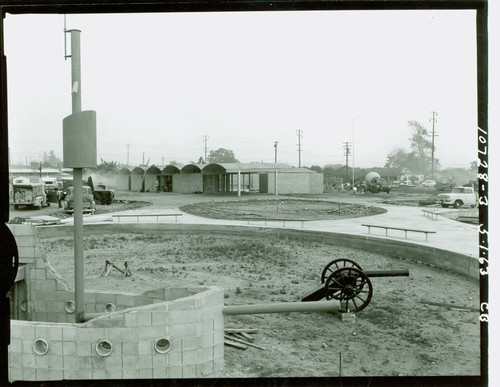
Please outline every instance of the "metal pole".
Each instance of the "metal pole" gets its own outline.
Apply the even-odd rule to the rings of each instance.
[[[326,311],[336,311],[339,309],[339,305],[335,302],[329,301],[318,301],[314,302],[287,302],[267,304],[242,305],[232,306],[224,306],[223,311],[223,315],[235,315],[252,314],[275,313],[304,312],[317,311],[315,312]]]
[[[74,216],[74,266],[75,288],[75,322],[84,322],[84,264],[83,241],[83,189],[82,184],[83,172],[82,168],[73,168],[73,174]],[[80,48],[80,30],[71,30],[71,63],[72,85],[72,114],[81,112],[81,83]]]

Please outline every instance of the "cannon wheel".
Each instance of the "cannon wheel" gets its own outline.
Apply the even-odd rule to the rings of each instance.
[[[373,293],[373,288],[370,280],[366,274],[361,270],[355,267],[342,267],[332,273],[326,281],[325,286],[326,300],[334,299],[346,302],[346,310],[353,312],[357,312],[362,310],[370,303]]]
[[[360,269],[358,270],[362,270],[361,266],[354,261],[349,259],[336,259],[327,264],[323,270],[321,274],[321,283],[325,283],[325,281],[331,273],[332,273],[340,268],[347,267],[354,267]]]

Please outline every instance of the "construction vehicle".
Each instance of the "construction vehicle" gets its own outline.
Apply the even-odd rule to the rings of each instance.
[[[390,188],[389,184],[386,183],[377,172],[370,172],[365,176],[365,180],[366,188],[367,190],[374,193],[385,192],[389,193],[390,192]]]
[[[17,209],[21,206],[32,207],[39,209],[43,206],[49,206],[50,204],[47,199],[43,183],[26,183],[24,184],[12,184],[13,194],[14,201],[13,199],[14,208]]]

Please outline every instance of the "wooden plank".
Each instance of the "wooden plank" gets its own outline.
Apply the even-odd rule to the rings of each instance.
[[[238,333],[242,332],[247,333],[257,333],[258,331],[258,329],[246,328],[228,328],[223,330],[226,333]]]
[[[227,345],[240,349],[245,350],[249,347],[248,346],[241,344],[229,339],[225,339],[224,342],[225,345]]]
[[[249,346],[254,347],[261,350],[265,350],[266,349],[257,345],[246,341],[241,339],[236,338],[232,336],[225,335],[225,339],[235,341],[236,343],[240,343]]]

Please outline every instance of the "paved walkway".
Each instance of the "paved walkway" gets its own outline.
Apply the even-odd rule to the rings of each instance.
[[[182,213],[183,215],[177,218],[177,223],[190,224],[234,225],[254,227],[259,226],[311,230],[360,235],[368,235],[367,227],[361,226],[361,224],[369,224],[410,228],[433,231],[437,233],[428,235],[428,239],[426,243],[425,234],[408,232],[406,242],[435,247],[477,257],[479,248],[478,235],[478,226],[463,223],[441,216],[434,220],[424,214],[419,207],[384,205],[377,203],[364,203],[387,209],[387,213],[373,216],[335,220],[301,221],[259,221],[210,219],[181,212],[176,205],[169,205],[162,208],[158,205],[134,210],[129,210],[99,215],[84,216],[84,223],[90,223],[113,222],[112,214],[146,214],[169,213]],[[405,231],[389,230],[386,238],[384,229],[371,229],[369,235],[391,240],[405,241]],[[176,219],[172,217],[161,217],[158,223],[175,223]],[[140,218],[140,222],[157,222],[156,218],[152,217]],[[122,218],[120,222],[127,223],[137,222],[136,218]],[[66,223],[72,223],[74,218],[69,218],[62,221]],[[453,211],[448,209],[439,209],[440,212]]]

